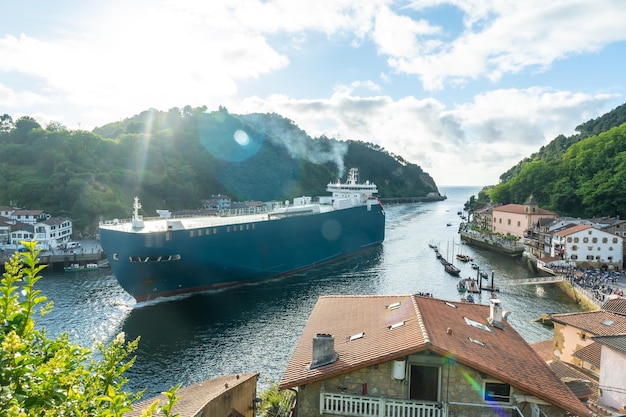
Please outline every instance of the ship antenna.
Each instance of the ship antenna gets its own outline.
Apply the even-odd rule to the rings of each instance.
[[[133,229],[142,229],[144,226],[143,218],[139,213],[139,209],[142,207],[139,201],[139,197],[134,197],[133,212],[132,221],[132,225]]]
[[[137,197],[134,197],[133,212],[133,219],[140,219],[139,210],[142,207],[139,201],[139,197],[135,196]]]

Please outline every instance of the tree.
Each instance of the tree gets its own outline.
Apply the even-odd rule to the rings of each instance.
[[[15,417],[42,416],[97,416],[118,417],[131,410],[131,404],[139,399],[143,393],[129,393],[122,390],[127,381],[123,374],[133,365],[135,358],[131,356],[140,341],[125,342],[123,332],[108,344],[100,343],[96,345],[98,360],[90,349],[71,343],[66,333],[54,339],[49,338],[44,328],[37,328],[35,318],[49,312],[53,305],[35,287],[45,266],[37,264],[36,241],[23,243],[30,251],[16,254],[5,264],[5,272],[0,283],[0,406],[4,415]],[[160,407],[157,400],[144,411],[143,416],[152,416],[159,412],[172,417],[171,410],[177,399],[175,393],[178,387],[174,387],[165,394],[170,402]]]

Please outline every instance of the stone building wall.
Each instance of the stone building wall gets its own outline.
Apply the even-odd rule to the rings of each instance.
[[[316,416],[331,417],[331,414],[320,414],[320,391],[331,393],[341,393],[351,395],[363,395],[399,399],[409,399],[409,384],[407,379],[401,380],[392,378],[393,366],[393,361],[384,363],[365,368],[346,374],[330,378],[322,382],[314,382],[298,388],[298,396],[297,400],[299,417]],[[489,406],[483,399],[484,381],[500,382],[486,375],[481,375],[478,371],[437,355],[412,355],[408,357],[407,367],[411,364],[424,364],[440,366],[440,381],[439,394],[440,402],[485,405],[479,406],[449,405],[450,416],[480,417],[493,414],[493,409],[498,406]],[[554,407],[542,405],[542,409],[550,417],[563,415],[560,411]],[[530,405],[526,403],[517,404],[513,397],[508,406],[517,405],[520,409],[524,408],[530,410]],[[512,389],[513,393],[526,394]]]

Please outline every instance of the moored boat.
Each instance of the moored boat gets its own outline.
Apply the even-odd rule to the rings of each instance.
[[[469,256],[470,255],[462,254],[457,254],[456,257],[459,260],[463,262],[468,262],[474,259]]]
[[[321,197],[314,203],[310,197],[295,198],[292,204],[277,204],[254,208],[244,214],[228,212],[198,217],[145,219],[138,213],[141,206],[136,196],[132,219],[128,221],[109,221],[100,223],[100,242],[113,272],[121,286],[138,301],[243,284],[281,276],[347,257],[380,244],[384,241],[385,212],[377,197],[378,190],[374,183],[358,183],[358,169],[352,168],[345,183],[338,180],[327,185],[330,196]]]
[[[77,263],[73,263],[63,268],[65,272],[71,272],[89,270],[95,270],[99,269],[98,264],[90,263],[85,265],[81,265]]]
[[[460,273],[460,269],[456,267],[456,266],[449,262],[447,262],[444,266],[445,271],[451,275],[456,276],[458,276]]]

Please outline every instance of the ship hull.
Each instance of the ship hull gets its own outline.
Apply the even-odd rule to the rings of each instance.
[[[385,215],[381,205],[361,206],[321,213],[203,229],[190,229],[143,233],[130,232],[100,228],[100,241],[119,284],[138,301],[243,284],[281,276],[344,258],[381,243],[384,239]]]

